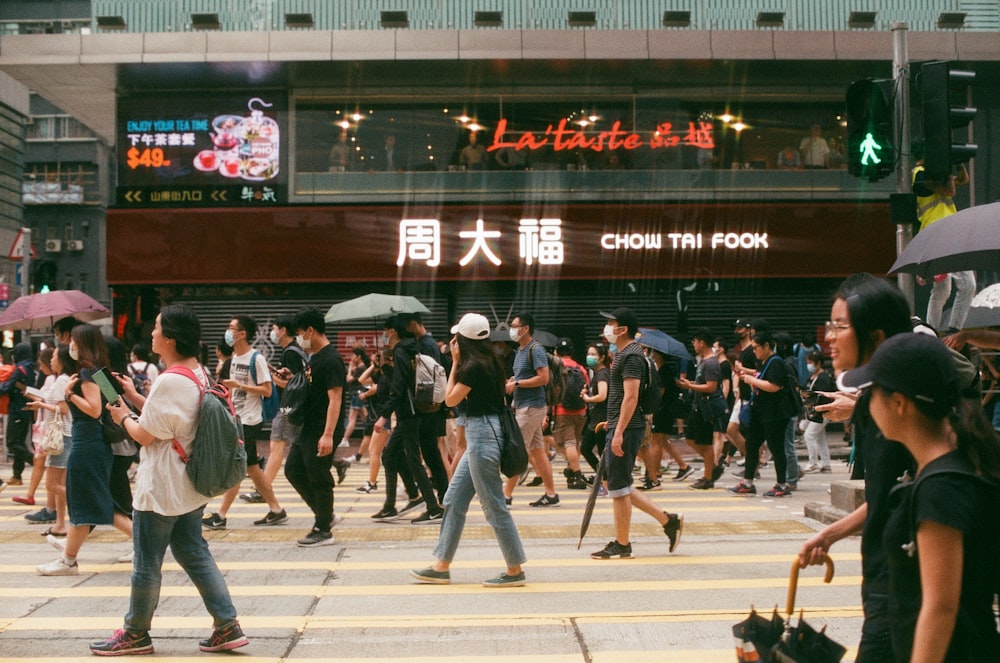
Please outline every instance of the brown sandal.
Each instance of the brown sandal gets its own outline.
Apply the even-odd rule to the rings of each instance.
[[[66,537],[68,533],[64,532],[55,532],[51,527],[40,533],[42,537],[50,535],[59,538]]]

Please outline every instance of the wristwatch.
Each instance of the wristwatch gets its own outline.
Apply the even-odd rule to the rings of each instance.
[[[519,380],[515,380],[514,384],[515,386],[515,388],[519,388]]]

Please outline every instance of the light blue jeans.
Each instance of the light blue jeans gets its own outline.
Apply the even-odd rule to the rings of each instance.
[[[455,555],[465,525],[467,513],[473,496],[478,496],[487,521],[494,531],[502,553],[508,567],[515,567],[525,562],[526,558],[518,532],[504,498],[499,466],[500,458],[501,430],[498,415],[467,417],[466,429],[467,449],[454,472],[443,501],[444,511],[438,543],[433,554],[439,560],[451,563]]]
[[[784,445],[787,465],[786,474],[786,480],[790,483],[794,483],[798,481],[800,472],[795,444],[795,430],[798,419],[797,416],[790,418],[785,431],[785,438]]]
[[[125,618],[124,628],[132,632],[144,632],[150,629],[152,617],[159,601],[164,554],[169,545],[175,559],[193,582],[214,622],[214,627],[219,628],[236,620],[237,614],[226,583],[211,554],[202,533],[203,507],[179,516],[164,516],[148,511],[134,510],[133,515],[133,543],[134,555],[129,612]]]

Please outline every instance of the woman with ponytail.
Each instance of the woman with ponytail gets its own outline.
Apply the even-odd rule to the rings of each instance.
[[[870,394],[869,413],[885,437],[901,442],[917,462],[915,478],[892,490],[883,542],[888,559],[890,631],[895,662],[916,663],[1000,662],[1000,636],[992,607],[1000,573],[1000,532],[995,524],[995,509],[1000,500],[1000,441],[975,400],[964,399],[953,356],[938,339],[922,334],[898,334],[881,344],[866,365],[842,375],[841,386],[865,390]]]

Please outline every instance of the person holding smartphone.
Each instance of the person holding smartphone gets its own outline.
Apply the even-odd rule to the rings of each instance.
[[[832,473],[829,449],[825,435],[826,422],[823,416],[814,409],[816,405],[828,400],[818,394],[813,393],[805,399],[814,398],[815,402],[811,405],[806,405],[806,425],[803,435],[808,454],[808,464],[801,470],[801,474],[818,473]],[[823,367],[824,355],[820,352],[815,350],[808,353],[806,366],[808,375],[806,386],[809,392],[831,392],[836,391],[836,386],[831,376]]]

